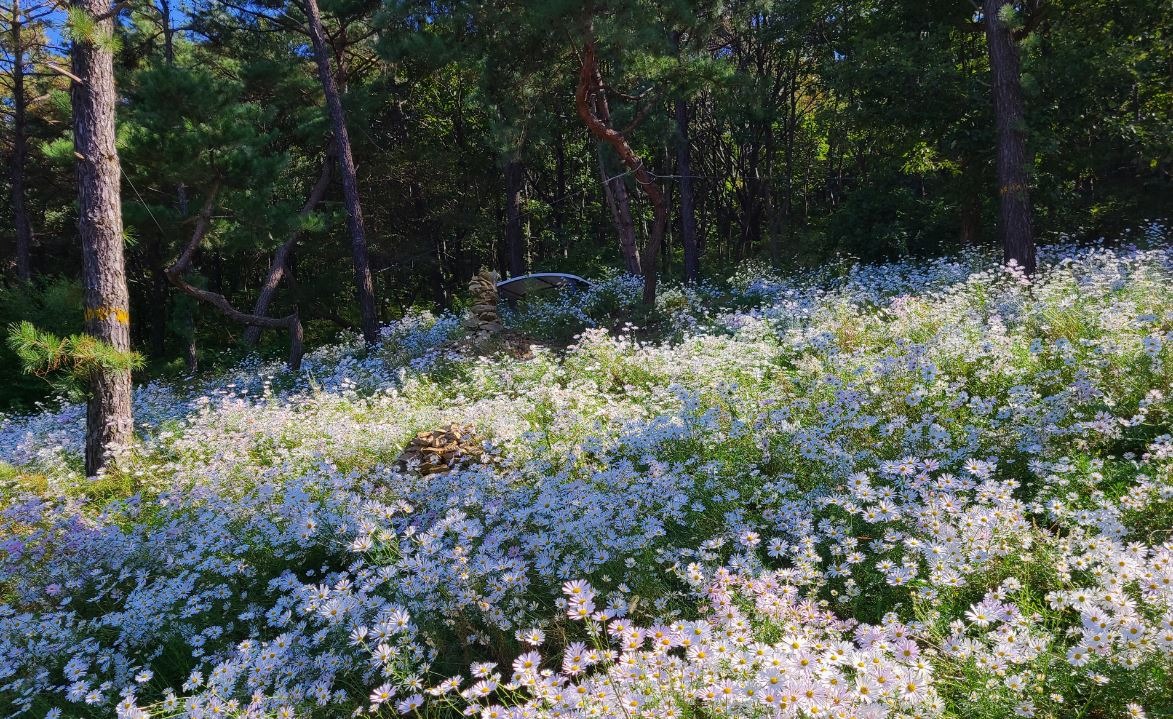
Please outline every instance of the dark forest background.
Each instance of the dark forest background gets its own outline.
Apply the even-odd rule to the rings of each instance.
[[[717,278],[749,258],[791,269],[998,246],[997,134],[988,39],[981,6],[965,0],[731,1],[640,0],[588,3],[567,0],[423,1],[321,0],[322,40],[347,120],[379,321],[392,320],[414,307],[453,308],[481,265],[508,276],[539,270],[595,275],[610,268],[633,269],[622,242],[646,243],[658,219],[635,171],[585,124],[576,102],[588,44],[602,91],[589,100],[632,149],[668,209],[662,250],[654,261],[662,282]],[[261,314],[278,317],[297,309],[309,345],[361,327],[342,175],[304,1],[155,3],[125,4],[115,28],[115,68],[132,344],[148,360],[148,377],[212,367],[252,350],[282,354],[288,341],[277,331],[247,329],[169,281],[168,270],[189,244],[196,245],[182,281],[251,311],[268,279],[271,301]],[[1169,212],[1173,163],[1173,5],[1163,0],[1042,0],[996,4],[1016,44],[1034,238],[1116,238]],[[2,0],[0,12],[0,115],[5,186],[0,202],[0,324],[25,320],[63,335],[79,331],[83,321],[67,45],[87,20],[39,0]],[[26,405],[45,394],[44,382],[21,376],[15,357],[0,355],[3,403]],[[274,262],[286,269],[272,284]]]

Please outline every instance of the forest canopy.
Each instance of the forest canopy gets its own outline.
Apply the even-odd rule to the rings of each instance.
[[[482,265],[509,277],[540,269],[593,276],[612,268],[664,282],[721,277],[744,259],[800,268],[1001,247],[1029,267],[1035,240],[1115,238],[1138,223],[1168,215],[1173,157],[1173,9],[1156,0],[983,2],[832,1],[522,0],[432,2],[385,0],[135,2],[63,6],[46,0],[0,2],[0,113],[6,169],[0,209],[0,254],[7,284],[0,295],[0,322],[32,321],[65,337],[82,329],[82,270],[70,51],[108,23],[108,37],[94,44],[111,52],[131,344],[155,375],[193,370],[250,352],[285,353],[290,329],[318,343],[350,329],[373,339],[379,325],[414,307],[451,308],[465,301],[461,290]],[[5,405],[43,397],[44,383],[18,378],[15,359],[6,354]]]

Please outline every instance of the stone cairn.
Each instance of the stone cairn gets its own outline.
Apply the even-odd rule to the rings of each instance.
[[[454,423],[440,429],[418,433],[396,461],[402,471],[414,470],[425,476],[449,471],[463,465],[484,461],[485,450],[481,440],[474,431],[471,425],[461,425]]]
[[[483,342],[502,332],[504,327],[500,320],[497,309],[499,299],[496,284],[499,278],[498,273],[483,269],[469,281],[469,289],[473,302],[469,316],[465,321],[465,326],[474,332],[474,341]]]

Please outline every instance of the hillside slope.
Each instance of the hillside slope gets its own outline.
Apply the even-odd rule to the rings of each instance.
[[[135,394],[141,443],[108,475],[86,480],[77,472],[84,412],[75,406],[2,420],[0,438],[0,713],[34,716],[235,716],[339,716],[356,713],[503,716],[1086,716],[1169,716],[1173,698],[1173,249],[1046,248],[1042,274],[1032,283],[978,255],[852,269],[838,275],[780,278],[749,270],[725,284],[663,293],[659,316],[663,341],[642,341],[639,328],[610,332],[588,327],[606,312],[633,304],[639,287],[624,277],[603,281],[593,291],[507,316],[530,335],[584,328],[570,348],[481,358],[461,349],[458,318],[417,315],[384,329],[385,344],[369,354],[346,344],[312,352],[300,377],[255,364],[194,389],[146,385]],[[467,425],[475,450],[453,471],[423,474],[399,455],[418,432]]]

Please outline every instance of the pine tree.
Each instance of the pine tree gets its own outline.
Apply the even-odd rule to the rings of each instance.
[[[1005,262],[1015,262],[1028,275],[1034,274],[1037,265],[1033,233],[1033,226],[1025,136],[1026,132],[1021,83],[1021,61],[1017,38],[1007,19],[1014,14],[1014,5],[1007,0],[984,0],[983,11],[992,80],[992,91],[996,125],[996,159],[998,183],[999,227]]]
[[[85,333],[120,353],[130,353],[129,295],[126,275],[120,191],[120,164],[115,142],[115,130],[117,98],[114,71],[114,12],[105,0],[72,0],[70,7],[73,36],[71,97],[78,191],[78,225],[82,248],[85,319]],[[96,475],[115,453],[129,445],[133,434],[131,374],[128,367],[100,365],[90,375],[85,452],[86,475]]]
[[[13,228],[15,236],[14,264],[18,279],[27,283],[32,278],[31,255],[33,232],[28,206],[26,182],[29,144],[28,109],[30,102],[29,66],[42,58],[46,51],[45,22],[53,10],[52,6],[38,0],[10,0],[8,4],[0,3],[0,19],[7,24],[0,61],[0,78],[11,100],[11,129],[8,174]]]
[[[364,339],[369,346],[377,343],[379,335],[377,309],[370,266],[365,227],[357,181],[357,173],[348,129],[339,91],[329,60],[329,51],[320,12],[316,0],[303,0],[303,8],[305,12],[319,76],[325,97],[340,170],[351,242],[357,300],[360,312],[360,325]]]

